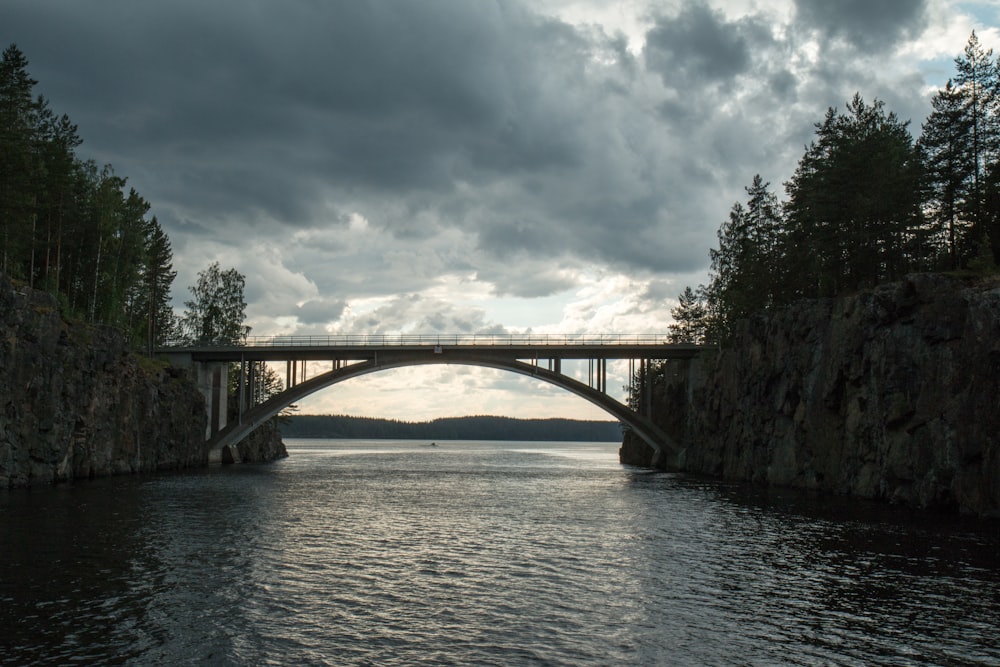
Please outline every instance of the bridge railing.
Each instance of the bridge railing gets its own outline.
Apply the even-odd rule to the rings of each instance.
[[[663,345],[670,342],[667,334],[398,334],[350,334],[275,336],[248,336],[242,346],[249,347],[296,347],[323,346],[327,347],[416,346],[495,346],[500,347],[556,345],[560,346],[573,345],[599,346],[604,345]],[[233,347],[228,345],[171,341],[165,347]]]

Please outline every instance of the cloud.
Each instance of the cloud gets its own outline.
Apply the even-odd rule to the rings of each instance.
[[[834,2],[823,0],[795,0],[798,20],[802,26],[816,30],[827,39],[843,39],[853,47],[875,52],[882,52],[894,49],[900,41],[919,35],[927,25],[929,0],[841,0]]]
[[[700,3],[685,3],[678,15],[669,17],[660,17],[646,35],[645,58],[647,67],[659,73],[667,86],[688,85],[723,84],[748,71],[752,63],[752,52],[757,49],[760,42],[770,42],[770,31],[752,17],[729,22],[722,13]]]
[[[307,326],[312,325],[324,325],[339,320],[347,307],[347,302],[337,299],[332,300],[320,298],[307,301],[297,306],[293,312],[298,324]]]

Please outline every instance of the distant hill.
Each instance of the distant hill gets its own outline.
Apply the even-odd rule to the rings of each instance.
[[[520,419],[492,416],[478,416],[436,419],[428,422],[409,422],[394,420],[336,415],[293,415],[281,424],[280,431],[284,437],[295,438],[475,440],[612,442],[622,440],[622,431],[618,422],[590,421],[563,419]]]

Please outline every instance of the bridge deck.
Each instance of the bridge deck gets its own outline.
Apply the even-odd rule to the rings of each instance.
[[[455,352],[488,354],[521,359],[677,359],[693,357],[706,348],[700,345],[668,343],[665,335],[600,335],[578,336],[518,335],[362,335],[249,337],[244,345],[183,344],[164,347],[159,352],[188,354],[196,361],[282,360],[355,360],[368,359],[381,352],[448,355],[449,350]]]

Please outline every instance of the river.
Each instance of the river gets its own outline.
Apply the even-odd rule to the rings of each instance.
[[[768,490],[620,466],[615,443],[530,443],[290,440],[290,458],[268,465],[219,467],[175,474],[109,478],[27,490],[0,491],[0,665],[64,664],[429,665],[903,665],[1000,664],[1000,524],[909,513],[890,507],[787,491]]]

